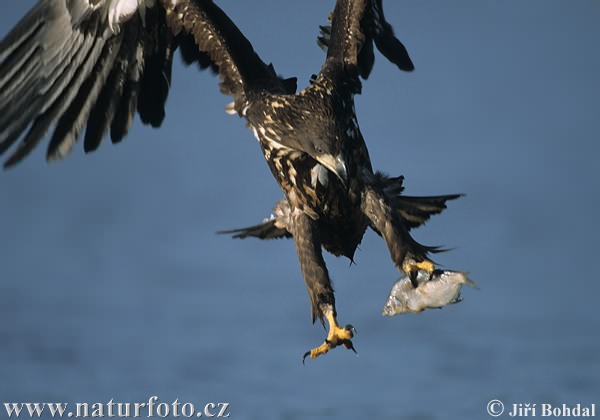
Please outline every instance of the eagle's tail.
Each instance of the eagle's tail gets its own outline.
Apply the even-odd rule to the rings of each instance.
[[[423,196],[419,197],[402,195],[404,189],[403,184],[404,176],[390,177],[380,172],[377,172],[366,181],[377,190],[381,191],[390,205],[400,217],[407,230],[421,226],[432,216],[440,213],[447,208],[446,202],[460,197],[464,194],[456,194],[433,196]]]
[[[398,196],[393,200],[393,204],[396,211],[400,216],[404,224],[408,230],[422,225],[432,216],[440,213],[447,208],[446,201],[456,199],[462,196],[462,194],[451,194],[453,195],[429,196],[420,197],[408,196]]]

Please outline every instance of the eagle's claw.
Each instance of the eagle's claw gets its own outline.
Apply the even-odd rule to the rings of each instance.
[[[409,259],[404,261],[402,269],[408,275],[411,282],[414,288],[418,288],[418,283],[417,279],[418,271],[424,271],[430,274],[430,279],[435,269],[435,266],[433,262],[428,260],[417,262],[413,259]]]
[[[345,340],[345,341],[341,343],[343,344],[345,348],[351,350],[357,355],[358,355],[357,351],[355,349],[351,340]],[[352,324],[347,324],[344,329],[351,331],[352,335],[357,334],[357,331],[354,326],[350,325]]]
[[[355,349],[351,340],[357,331],[353,326],[349,324],[342,328],[338,326],[336,322],[330,324],[330,330],[326,339],[323,344],[307,352],[303,356],[302,361],[304,365],[306,357],[313,359],[328,352],[330,350],[341,345],[343,345],[346,349],[351,350],[356,354],[358,354]]]

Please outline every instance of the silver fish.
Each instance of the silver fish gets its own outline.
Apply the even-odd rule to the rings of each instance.
[[[418,286],[414,287],[409,277],[405,276],[401,278],[394,284],[384,305],[382,311],[382,316],[393,316],[399,314],[420,312],[426,309],[435,308],[440,308],[447,305],[456,303],[461,301],[460,292],[462,285],[466,284],[476,289],[478,288],[476,284],[468,278],[466,272],[442,270],[437,270],[430,274],[424,271],[419,271],[416,278]]]

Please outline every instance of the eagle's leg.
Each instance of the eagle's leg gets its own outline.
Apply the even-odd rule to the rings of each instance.
[[[428,257],[428,253],[437,250],[420,244],[412,238],[392,204],[383,191],[375,186],[366,185],[362,195],[362,211],[370,221],[373,228],[382,235],[388,247],[392,259],[398,269],[408,274],[412,282],[416,286],[416,275],[419,270],[431,273],[435,270],[435,265]]]
[[[311,350],[304,355],[303,360],[308,356],[313,359],[340,345],[344,345],[345,348],[355,350],[351,340],[355,330],[350,324],[343,328],[337,323],[334,292],[323,257],[316,222],[299,209],[295,209],[292,214],[290,227],[294,238],[302,272],[312,305],[312,317],[313,323],[318,317],[323,324],[327,320],[329,328],[327,337],[323,344]]]

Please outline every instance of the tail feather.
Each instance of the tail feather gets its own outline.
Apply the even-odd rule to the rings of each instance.
[[[391,177],[381,172],[377,172],[367,179],[368,184],[385,195],[386,199],[397,213],[400,217],[407,230],[421,226],[432,216],[440,213],[447,208],[446,201],[457,199],[463,194],[456,194],[433,196],[423,196],[419,197],[402,195],[404,188],[403,184],[404,176],[395,177]]]
[[[450,194],[452,195],[431,196],[419,197],[399,195],[393,199],[393,204],[400,217],[408,230],[421,226],[432,216],[440,213],[447,208],[446,201],[456,199],[462,196],[462,194]]]

